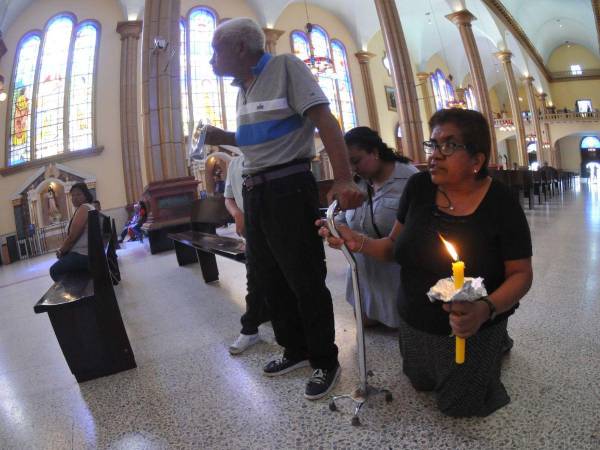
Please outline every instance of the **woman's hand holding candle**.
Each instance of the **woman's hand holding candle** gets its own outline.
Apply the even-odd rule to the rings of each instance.
[[[489,318],[489,307],[483,302],[478,301],[476,302],[466,302],[444,303],[443,308],[446,312],[450,313],[450,317],[449,322],[454,334],[462,338],[467,338],[475,334],[480,328]]]

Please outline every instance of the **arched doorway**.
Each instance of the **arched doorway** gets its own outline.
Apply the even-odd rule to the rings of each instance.
[[[530,170],[534,171],[538,170],[539,164],[537,157],[537,142],[531,142],[527,145],[528,165]]]
[[[581,140],[580,144],[581,160],[581,176],[584,178],[589,178],[589,182],[597,182],[600,175],[600,139],[596,136],[584,136]]]

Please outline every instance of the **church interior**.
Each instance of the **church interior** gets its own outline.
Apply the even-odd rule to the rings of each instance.
[[[0,204],[0,447],[4,449],[225,449],[351,448],[456,449],[600,449],[600,330],[599,277],[600,263],[600,0],[7,0],[0,0]],[[490,174],[515,190],[531,230],[534,282],[507,326],[515,347],[502,359],[502,380],[512,401],[488,417],[452,418],[439,413],[432,393],[415,391],[403,372],[396,329],[380,326],[364,329],[366,359],[373,385],[388,388],[394,398],[373,397],[363,407],[359,426],[353,426],[351,405],[340,402],[336,412],[327,399],[309,402],[300,395],[310,369],[299,370],[274,380],[262,375],[264,362],[281,352],[269,322],[259,326],[260,342],[237,356],[227,350],[239,332],[240,315],[245,312],[246,268],[225,250],[212,251],[208,263],[168,235],[188,232],[197,201],[222,198],[229,165],[242,154],[237,146],[204,144],[199,156],[193,156],[206,123],[235,133],[237,88],[230,78],[215,75],[210,64],[213,33],[218,25],[236,17],[250,17],[265,31],[265,50],[272,55],[291,53],[308,65],[343,133],[362,125],[377,131],[383,141],[421,170],[428,170],[423,144],[430,136],[428,120],[438,110],[453,108],[477,110],[487,119],[491,133]],[[49,272],[75,213],[71,188],[82,182],[101,205],[98,254],[107,260],[109,287],[99,283],[113,304],[130,353],[130,365],[108,376],[77,377],[54,318],[36,304],[53,284]],[[355,315],[346,298],[347,261],[342,253],[326,246],[327,286],[332,294],[341,377],[332,394],[351,392],[360,380]],[[317,132],[311,170],[322,187],[334,177],[331,160]],[[143,201],[148,215],[139,233],[119,245],[115,239]],[[219,218],[202,230],[239,243],[233,221]]]

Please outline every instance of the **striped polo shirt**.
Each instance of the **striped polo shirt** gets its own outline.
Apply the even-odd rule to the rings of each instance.
[[[314,137],[315,126],[304,113],[314,105],[330,103],[310,71],[304,63],[294,55],[288,54],[273,56],[265,53],[253,69],[256,78],[247,91],[240,87],[237,100],[237,121],[236,142],[245,157],[243,174],[251,174],[301,158],[313,158],[315,154]]]

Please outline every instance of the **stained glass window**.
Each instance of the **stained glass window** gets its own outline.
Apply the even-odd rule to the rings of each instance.
[[[212,66],[208,63],[212,57],[213,52],[211,44],[213,34],[216,27],[216,17],[211,11],[205,8],[197,8],[190,13],[189,20],[189,33],[190,37],[189,50],[189,61],[191,72],[192,116],[195,124],[200,120],[221,128],[223,127],[218,77],[213,73]]]
[[[39,35],[31,35],[22,41],[17,54],[14,75],[14,84],[11,101],[12,105],[11,112],[9,152],[8,159],[8,165],[11,166],[23,163],[30,160],[30,153],[31,135],[30,131],[31,119],[31,109],[32,103],[35,71],[41,40]]]
[[[44,36],[29,33],[18,46],[12,85],[7,165],[11,166],[71,151],[94,148],[94,119],[93,108],[94,84],[99,25],[92,21],[85,21],[77,25],[74,16],[64,13],[56,16],[49,21]]]
[[[181,90],[182,102],[181,100],[183,129],[184,136],[188,136],[189,132],[190,122],[189,107],[187,75],[186,28],[184,22],[180,20],[180,70]]]
[[[351,82],[347,60],[347,54],[345,48],[341,42],[337,40],[332,40],[332,47],[333,61],[336,73],[337,83],[343,127],[346,132],[356,126],[356,117],[354,109],[354,105]]]
[[[72,17],[60,16],[52,20],[46,32],[42,53],[37,96],[37,108],[35,118],[36,139],[35,146],[35,159],[42,158],[58,154],[64,152],[64,135],[63,131],[64,117],[64,108],[66,73],[73,26]]]
[[[465,91],[465,99],[467,104],[467,108],[471,110],[477,110],[477,104],[473,89],[470,85],[469,85]]]
[[[444,74],[441,70],[437,69],[431,77],[431,79],[437,110],[447,108],[449,104],[455,100],[454,90],[451,82],[446,78]]]
[[[97,28],[94,24],[88,22],[79,26],[76,34],[70,80],[69,125],[69,150],[73,151],[92,148],[93,144],[93,132],[92,128],[93,114],[94,72],[96,54]]]
[[[310,58],[310,43],[312,42],[314,58],[329,58],[333,63],[334,70],[330,72],[319,73],[315,76],[321,88],[329,100],[331,112],[335,116],[343,130],[346,131],[356,126],[356,121],[351,82],[348,68],[346,52],[342,43],[337,40],[330,41],[328,36],[324,29],[318,26],[314,26],[310,36],[311,42],[305,33],[300,31],[293,31],[291,34],[292,52],[300,59],[307,62]]]
[[[198,7],[191,10],[188,21],[181,21],[181,36],[182,44],[180,58],[182,77],[182,105],[184,120],[186,116],[195,126],[200,120],[233,132],[236,128],[236,103],[238,88],[231,85],[232,79],[216,77],[209,62],[213,55],[212,42],[212,37],[218,21],[216,15],[210,8]],[[184,123],[184,136],[189,134],[188,128]],[[190,103],[189,92],[191,92],[191,105]],[[191,75],[188,81],[188,70]]]
[[[581,149],[600,149],[600,139],[597,138],[599,137],[591,136],[587,136],[582,139],[581,144],[581,146],[580,144]]]
[[[226,129],[234,132],[237,128],[236,108],[237,98],[239,88],[231,85],[233,78],[222,78],[223,87],[226,118]]]
[[[293,31],[291,36],[292,42],[292,52],[300,59],[304,61],[309,59],[310,53],[308,40],[305,34],[301,32],[297,31]]]
[[[333,73],[322,73],[317,75],[317,80],[321,88],[329,100],[329,106],[332,113],[336,118],[342,127],[342,119],[339,106],[339,100],[334,78]],[[329,39],[325,31],[320,27],[314,26],[310,36],[313,47],[313,53],[316,58],[320,57],[330,59]]]

